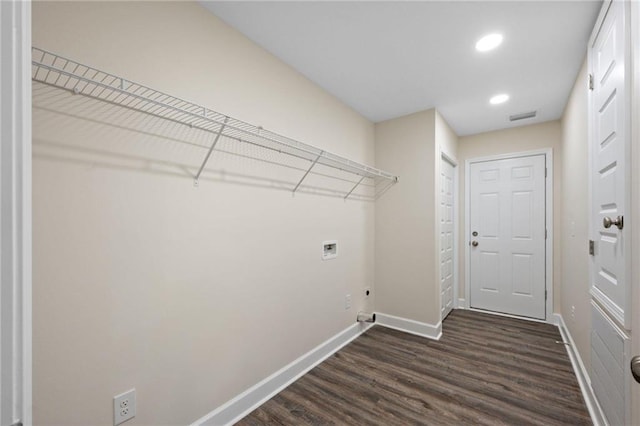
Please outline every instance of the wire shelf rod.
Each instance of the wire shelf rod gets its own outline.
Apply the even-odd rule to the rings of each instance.
[[[376,181],[380,179],[397,182],[397,177],[387,172],[356,162],[305,143],[297,141],[236,119],[231,118],[210,109],[139,84],[33,46],[32,51],[32,79],[56,87],[101,101],[216,134],[218,138],[225,137],[289,155],[312,162],[307,174],[317,164],[361,176]]]
[[[153,115],[159,118],[165,118],[165,116],[157,113],[153,113],[148,105],[141,105],[146,103],[151,104],[159,110],[163,108],[174,110],[176,113],[190,116],[194,121],[186,122],[179,120],[173,120],[179,123],[188,125],[191,127],[197,127],[202,130],[212,131],[212,129],[203,125],[197,126],[195,125],[199,121],[220,126],[224,124],[216,119],[206,118],[201,115],[191,111],[174,107],[170,105],[158,102],[147,97],[130,92],[98,82],[88,81],[86,83],[96,86],[103,86],[113,91],[120,92],[124,95],[135,98],[138,102],[133,105],[129,104],[123,105],[119,103],[111,102],[116,105],[125,106],[131,109]],[[267,141],[314,155],[318,153],[305,147],[294,146],[265,135],[258,136],[249,130],[239,127],[235,125],[227,124],[226,127],[251,136],[258,137]],[[106,100],[91,94],[81,93],[84,96],[90,97],[102,101]],[[76,76],[73,76],[62,70],[55,71],[66,74],[73,78],[80,79]],[[53,84],[37,79],[36,80],[53,86]],[[308,147],[320,151],[320,150],[308,144]],[[63,87],[64,89],[69,90],[75,93],[77,91]],[[46,65],[40,66],[44,68],[52,68]],[[91,93],[95,91],[94,86]],[[300,144],[300,142],[294,141]]]

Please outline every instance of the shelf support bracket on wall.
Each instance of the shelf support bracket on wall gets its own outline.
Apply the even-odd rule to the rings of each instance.
[[[362,182],[365,178],[365,176],[362,176],[360,180],[356,183],[350,191],[345,195],[344,200],[346,200],[353,192]]]
[[[208,151],[206,156],[195,177],[194,184],[195,186],[199,186],[198,185],[199,178],[211,155],[211,154],[215,147],[228,121],[229,117],[227,116],[224,121],[216,135],[215,139],[212,144]]]
[[[294,195],[295,193],[301,184],[316,164],[320,158],[324,153],[324,151],[321,151],[312,163],[295,187],[292,191]]]

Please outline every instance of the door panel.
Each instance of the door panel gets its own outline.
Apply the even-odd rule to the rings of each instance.
[[[626,333],[614,324],[603,310],[593,303],[592,308],[591,355],[591,379],[594,392],[610,425],[629,424],[625,420],[627,414],[626,401],[628,393],[628,370],[627,355],[630,342]]]
[[[546,319],[545,202],[545,155],[536,155],[494,161],[471,163],[470,168],[470,241],[478,242],[477,246],[470,246],[470,307],[541,319]]]
[[[454,176],[455,170],[454,166],[443,158],[441,161],[440,182],[441,191],[440,196],[440,261],[441,299],[441,318],[445,318],[450,313],[453,308],[454,288],[454,240],[454,204],[455,200],[454,191]]]
[[[630,247],[629,223],[625,223],[621,230],[615,225],[605,228],[603,221],[605,217],[615,219],[622,216],[628,222],[630,175],[627,163],[630,156],[628,88],[629,70],[625,53],[628,37],[625,33],[625,13],[626,2],[614,1],[603,5],[604,18],[600,27],[595,28],[589,46],[589,69],[593,83],[589,96],[590,195],[591,199],[590,236],[596,243],[590,266],[590,291],[592,296],[591,353],[591,366],[590,377],[593,390],[609,424],[630,424],[630,382],[629,359],[630,335],[625,329],[629,330],[631,325],[631,284],[628,279]]]
[[[598,35],[591,44],[589,55],[590,67],[594,83],[590,98],[591,147],[592,213],[592,236],[596,243],[595,255],[592,259],[591,282],[591,294],[603,307],[607,313],[625,327],[629,327],[630,318],[628,314],[628,291],[625,280],[626,270],[625,258],[626,246],[624,227],[621,231],[615,225],[605,229],[602,220],[606,217],[614,219],[625,214],[627,183],[627,172],[625,163],[628,149],[628,134],[624,111],[625,103],[624,18],[624,5],[620,2],[612,2]]]
[[[512,236],[514,240],[532,240],[532,228],[531,228],[533,219],[532,216],[534,208],[533,204],[534,194],[530,191],[518,191],[513,192],[512,203],[512,212],[511,216],[512,220]]]

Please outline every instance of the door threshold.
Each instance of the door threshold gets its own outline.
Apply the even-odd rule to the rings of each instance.
[[[546,320],[529,317],[521,316],[499,312],[470,307],[468,310],[476,312],[484,313],[499,316],[511,318],[516,319],[525,320],[533,322],[544,323],[550,323]]]

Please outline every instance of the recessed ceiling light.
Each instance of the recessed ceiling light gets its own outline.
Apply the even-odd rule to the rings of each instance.
[[[503,40],[502,34],[495,33],[491,34],[485,36],[478,40],[475,46],[477,51],[483,52],[491,50],[495,48],[501,44]]]
[[[489,100],[490,104],[494,105],[499,104],[506,102],[509,98],[509,95],[505,94],[500,94],[494,96]]]

